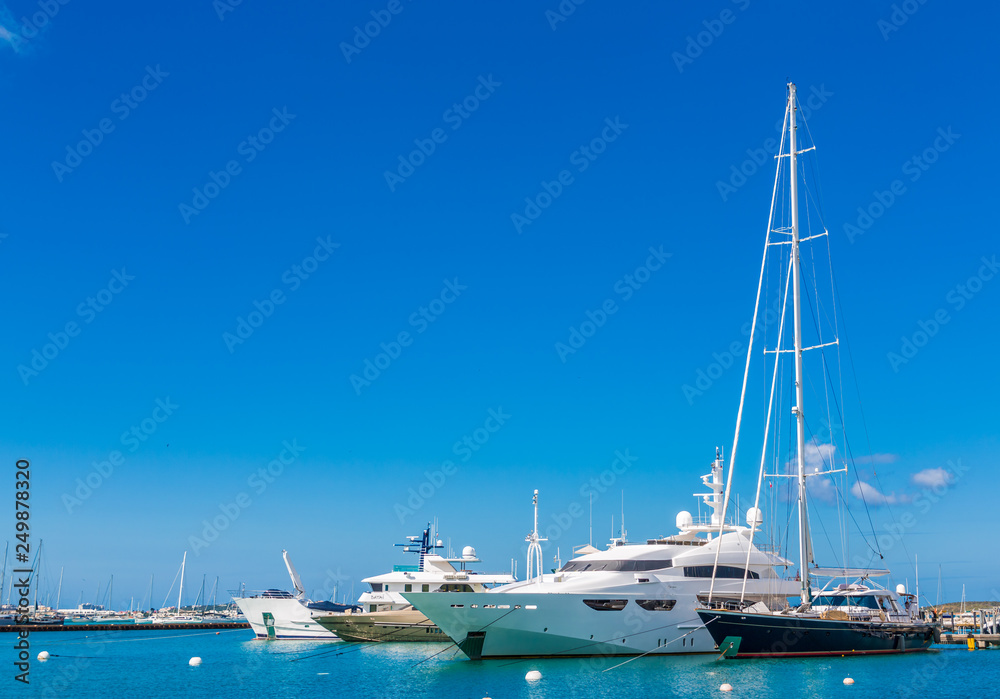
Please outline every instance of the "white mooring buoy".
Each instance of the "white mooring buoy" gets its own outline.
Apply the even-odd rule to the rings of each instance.
[[[733,690],[733,688],[730,684],[726,683],[725,683],[720,686],[720,691],[725,692],[729,692]]]
[[[542,679],[542,675],[540,671],[532,670],[525,674],[525,681],[537,681]]]
[[[192,666],[198,666],[202,664],[202,658],[197,656],[193,657],[189,660],[189,665]]]
[[[37,659],[40,661],[45,661],[50,657],[50,653],[47,651],[43,651],[38,654]]]
[[[844,685],[853,685],[854,683],[854,679],[850,677],[848,677],[843,680]]]

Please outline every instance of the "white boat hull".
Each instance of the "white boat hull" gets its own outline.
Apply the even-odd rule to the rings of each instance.
[[[614,656],[630,656],[642,654],[716,653],[715,643],[694,610],[700,606],[697,587],[683,593],[675,584],[649,583],[611,590],[564,593],[543,592],[465,593],[443,595],[430,593],[411,593],[404,596],[435,623],[473,659],[484,658]],[[627,600],[625,608],[619,611],[593,609],[584,603],[585,599]],[[668,611],[646,611],[635,600],[676,599],[674,607]],[[475,635],[482,633],[482,646],[478,649]]]
[[[337,636],[319,624],[313,617],[309,609],[296,599],[289,598],[253,597],[251,598],[235,598],[236,603],[250,625],[258,639],[271,639],[276,640],[293,639],[338,640]]]

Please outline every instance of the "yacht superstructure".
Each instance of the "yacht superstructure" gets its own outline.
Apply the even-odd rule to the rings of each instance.
[[[605,550],[576,557],[553,574],[535,574],[531,579],[483,592],[407,593],[403,596],[441,628],[470,658],[591,656],[713,652],[715,644],[694,610],[708,599],[714,564],[719,557],[714,597],[738,600],[743,589],[744,568],[749,570],[745,598],[776,607],[784,606],[787,596],[797,591],[797,582],[781,577],[791,562],[749,543],[749,532],[762,526],[761,513],[752,507],[747,513],[747,527],[722,523],[723,458],[718,451],[710,472],[701,478],[711,492],[700,495],[713,513],[706,521],[697,522],[684,510],[675,519],[679,532],[673,536],[649,540],[644,544],[629,544],[618,538]],[[528,542],[537,541],[537,527]]]
[[[405,599],[404,595],[413,591],[437,595],[466,592],[470,593],[481,592],[493,586],[514,582],[516,578],[507,574],[486,574],[468,570],[469,565],[480,562],[473,547],[467,545],[459,558],[446,558],[432,552],[444,546],[433,537],[429,526],[420,537],[408,537],[407,543],[402,544],[404,552],[419,553],[419,563],[414,566],[395,566],[392,572],[363,579],[372,588],[360,596],[358,603],[362,609],[358,612],[350,611],[344,614],[316,616],[318,622],[345,641],[366,642],[398,641],[417,642],[442,641],[446,638],[440,629]]]

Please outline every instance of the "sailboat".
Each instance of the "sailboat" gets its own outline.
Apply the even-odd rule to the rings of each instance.
[[[708,604],[697,613],[725,658],[848,655],[924,651],[932,644],[938,626],[919,619],[919,603],[901,584],[894,591],[876,584],[873,579],[889,575],[888,570],[852,569],[845,566],[822,568],[815,565],[809,523],[807,476],[806,408],[804,396],[803,351],[837,345],[822,337],[814,347],[803,347],[802,314],[803,298],[800,243],[828,235],[827,231],[802,237],[799,229],[798,156],[814,148],[798,150],[796,116],[797,108],[795,83],[789,83],[781,144],[764,257],[766,263],[770,246],[787,252],[782,309],[776,346],[764,352],[773,354],[774,364],[757,491],[759,501],[769,443],[769,430],[782,353],[794,355],[794,415],[795,467],[793,476],[797,485],[798,535],[800,587],[798,604],[776,611],[762,604],[718,605],[710,593]],[[779,196],[779,176],[784,158],[788,158],[790,227],[775,227],[775,202]],[[793,347],[787,350],[781,341],[785,330],[789,280],[792,288]],[[752,353],[748,350],[747,366],[739,408],[733,456],[735,460]],[[825,578],[829,580],[819,591],[813,591],[812,581]],[[757,296],[759,304],[765,276],[763,264]]]

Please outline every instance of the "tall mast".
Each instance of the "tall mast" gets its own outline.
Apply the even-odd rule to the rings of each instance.
[[[796,88],[794,83],[789,83],[788,105],[790,130],[790,187],[792,254],[794,343],[796,405],[793,409],[797,426],[797,466],[799,491],[798,496],[801,604],[810,604],[810,594],[808,564],[810,557],[810,546],[806,494],[804,393],[802,357],[799,232],[798,226],[797,168],[796,110]]]
[[[7,559],[9,547],[9,540],[5,546],[5,552],[3,560],[2,568],[0,568],[0,598],[2,598],[6,575],[6,571]]]
[[[181,599],[183,588],[184,576],[186,560],[186,552],[185,550],[182,560],[182,564],[181,571],[179,592],[178,597],[177,610],[177,614],[180,614],[181,608]]]
[[[61,590],[63,579],[63,572],[65,568],[61,567],[59,580],[57,592],[57,596],[55,608],[57,610],[60,608]]]

